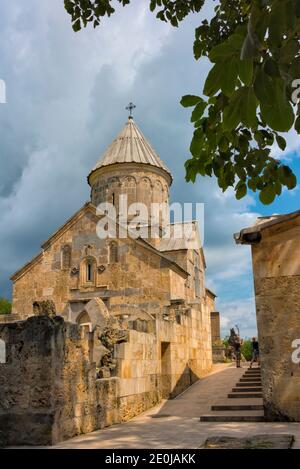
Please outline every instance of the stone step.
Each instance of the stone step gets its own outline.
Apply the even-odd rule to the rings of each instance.
[[[221,413],[219,412],[212,412],[209,414],[201,416],[200,419],[201,422],[262,422],[265,420],[264,415],[262,411],[256,411],[250,412],[244,411],[240,411],[237,413],[233,413],[229,411],[227,412],[225,411]]]
[[[259,381],[251,381],[249,382],[240,382],[235,385],[238,387],[249,387],[247,386],[251,387],[252,386],[261,387],[261,382]]]
[[[260,392],[233,392],[228,394],[228,398],[262,398],[262,393]]]
[[[250,386],[248,387],[243,388],[239,388],[237,387],[232,389],[232,392],[262,392],[262,387],[260,386]]]
[[[247,411],[252,410],[250,411],[264,410],[264,406],[261,404],[231,404],[233,405],[228,404],[224,404],[222,405],[212,405],[211,408],[212,411]]]
[[[250,376],[257,375],[261,376],[261,372],[257,371],[253,371],[253,372],[249,370],[247,371],[245,371],[244,375]]]
[[[249,376],[249,378],[242,378],[240,379],[240,383],[248,383],[250,381],[257,381],[261,382],[260,376],[259,378],[254,376],[252,377]]]
[[[244,375],[240,378],[247,379],[245,378],[257,379],[261,379],[261,375]]]

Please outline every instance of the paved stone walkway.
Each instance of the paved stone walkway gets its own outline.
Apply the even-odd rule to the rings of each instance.
[[[232,436],[241,437],[255,434],[272,433],[285,433],[294,434],[296,439],[294,448],[300,448],[300,423],[266,423],[262,422],[254,423],[232,423],[200,422],[199,417],[209,411],[210,406],[224,401],[224,397],[232,389],[232,384],[239,380],[245,369],[239,369],[225,364],[215,365],[210,374],[200,380],[179,396],[173,400],[165,401],[154,408],[136,417],[130,421],[77,437],[57,445],[55,448],[82,449],[124,449],[145,448],[150,449],[197,448],[210,436]]]

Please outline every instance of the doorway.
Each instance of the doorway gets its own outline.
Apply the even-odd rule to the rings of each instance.
[[[162,398],[164,399],[168,399],[172,390],[171,376],[171,349],[170,342],[161,342],[161,378]]]

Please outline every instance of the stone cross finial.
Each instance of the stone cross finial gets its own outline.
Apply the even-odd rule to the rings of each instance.
[[[132,118],[132,111],[136,108],[136,104],[135,106],[131,101],[128,106],[127,105],[126,110],[129,110],[130,114],[129,113],[129,118]]]

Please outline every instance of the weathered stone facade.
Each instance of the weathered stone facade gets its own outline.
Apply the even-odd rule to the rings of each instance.
[[[220,335],[220,316],[219,312],[213,312],[215,311],[211,312],[211,322],[212,338],[212,342],[219,342],[221,338]]]
[[[211,325],[212,345],[212,358],[214,363],[223,362],[225,361],[225,348],[223,344],[221,339],[220,324],[220,313],[215,311],[210,312],[211,321]],[[214,295],[210,293],[210,296],[214,299],[213,297]],[[211,304],[210,309],[212,309],[213,305],[212,306]]]
[[[103,239],[98,236],[98,224],[103,218],[94,204],[110,202],[118,209],[117,202],[119,194],[127,195],[128,203],[169,203],[169,189],[172,179],[169,171],[130,119],[121,133],[87,178],[91,187],[91,202],[87,203],[43,244],[41,253],[13,275],[13,317],[23,320],[16,324],[0,325],[0,334],[7,343],[8,350],[13,350],[20,330],[31,339],[37,365],[39,348],[31,331],[37,326],[36,341],[43,335],[43,324],[52,337],[48,350],[49,369],[45,384],[49,396],[56,391],[57,382],[64,388],[64,379],[81,383],[74,399],[74,409],[68,406],[69,387],[64,394],[64,403],[53,401],[45,413],[52,431],[45,436],[49,443],[120,421],[126,420],[150,407],[163,398],[174,397],[210,369],[212,364],[211,325],[210,313],[214,310],[214,295],[205,288],[205,257],[200,243],[196,221],[187,224],[182,239],[177,239],[172,235],[177,229],[176,224],[170,225],[171,238],[162,237],[163,227],[159,218],[158,225],[160,236],[148,239],[118,236],[122,228],[118,218],[117,233],[113,238]],[[5,375],[19,361],[26,360],[26,366],[19,365],[22,375],[33,365],[28,358],[8,352],[8,363],[1,368]],[[33,412],[30,391],[25,398],[24,414]],[[55,358],[49,351],[55,341],[58,333],[58,354]],[[17,384],[9,374],[5,394]],[[145,227],[153,221],[151,217],[143,220]],[[39,387],[38,381],[32,381],[31,387]],[[42,322],[41,315],[49,317],[46,322]],[[16,409],[17,414],[21,408],[17,400]],[[55,316],[56,311],[65,321]]]
[[[252,245],[252,252],[258,331],[261,361],[263,393],[266,417],[271,420],[281,420],[300,421],[300,364],[294,361],[292,355],[296,351],[294,341],[300,338],[300,211],[287,215],[261,218],[256,225],[241,232],[236,238],[237,242]]]
[[[56,310],[60,312],[68,319],[74,320],[78,313],[82,312],[86,303],[93,298],[100,297],[108,307],[112,314],[127,314],[142,309],[153,313],[162,307],[170,305],[170,300],[185,299],[185,284],[188,274],[184,269],[142,240],[127,239],[105,240],[98,238],[96,230],[99,219],[96,214],[96,208],[91,204],[87,204],[60,230],[43,246],[43,252],[14,276],[13,295],[13,312],[17,313],[23,318],[30,316],[32,312],[32,305],[35,300],[42,300],[51,299],[55,302]],[[68,267],[63,266],[63,249],[69,245],[71,254],[71,261]],[[91,262],[94,277],[92,281],[86,281],[86,265]],[[111,259],[110,254],[112,247],[117,248],[118,258],[116,263]],[[181,298],[177,292],[182,292]]]
[[[211,352],[205,345],[201,331],[201,317],[194,311],[175,308],[169,316],[158,320],[120,322],[109,317],[91,332],[78,325],[67,322],[60,316],[33,316],[24,321],[0,325],[0,342],[5,344],[5,360],[0,362],[0,444],[5,445],[50,445],[79,434],[88,432],[127,420],[156,404],[163,398],[174,397],[204,374],[211,367]],[[141,328],[143,321],[148,323],[149,332],[142,332],[128,327]],[[108,335],[112,338],[113,352],[110,357]],[[105,317],[99,315],[99,323]],[[109,374],[103,376],[105,369]]]

